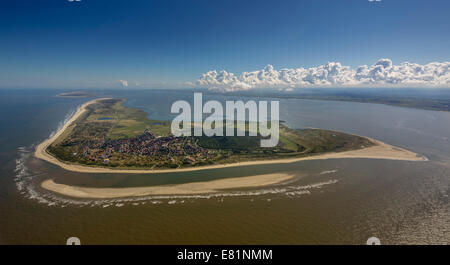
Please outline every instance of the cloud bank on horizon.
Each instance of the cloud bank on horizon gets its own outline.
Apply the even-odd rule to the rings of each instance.
[[[290,91],[295,88],[314,87],[384,87],[388,86],[393,87],[441,87],[450,88],[450,62],[433,62],[423,65],[415,63],[404,62],[399,65],[394,65],[390,59],[379,59],[376,63],[371,66],[364,65],[353,69],[338,62],[331,62],[317,67],[275,70],[272,65],[268,65],[261,70],[249,72],[243,72],[238,76],[225,70],[219,71],[213,70],[203,74],[200,79],[195,82],[194,86],[207,88],[211,90],[234,91],[256,89],[274,89]]]

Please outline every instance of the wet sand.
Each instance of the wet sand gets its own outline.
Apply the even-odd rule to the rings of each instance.
[[[116,198],[155,195],[177,195],[200,194],[216,193],[224,189],[255,187],[266,186],[282,182],[291,179],[294,175],[283,173],[278,173],[274,174],[270,174],[233,178],[222,179],[203,182],[195,182],[180,184],[143,187],[111,188],[93,188],[73,186],[55,183],[51,178],[41,183],[42,188],[70,197],[97,199]]]
[[[319,155],[314,155],[310,156],[286,159],[261,160],[241,162],[187,168],[167,169],[115,169],[99,167],[95,167],[64,163],[58,160],[44,151],[43,147],[38,146],[35,156],[69,171],[84,173],[131,173],[142,174],[163,173],[186,172],[242,166],[246,166],[272,164],[279,164],[292,163],[301,161],[314,160],[354,158],[379,159],[397,160],[408,161],[427,161],[427,158],[410,151],[396,147],[371,139],[377,145],[357,150],[341,152],[332,152]]]

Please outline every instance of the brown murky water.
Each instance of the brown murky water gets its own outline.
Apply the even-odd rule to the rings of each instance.
[[[292,127],[318,127],[338,130],[370,136],[426,155],[431,162],[410,162],[379,160],[351,159],[320,161],[306,161],[284,165],[268,165],[221,169],[196,172],[147,175],[82,174],[64,171],[31,156],[32,146],[47,136],[83,99],[65,99],[52,97],[54,91],[37,91],[27,96],[14,92],[3,92],[1,108],[9,111],[10,115],[0,120],[2,131],[0,138],[3,149],[0,153],[0,243],[25,244],[64,244],[69,236],[78,236],[84,244],[356,244],[364,244],[368,237],[378,236],[384,244],[426,243],[437,244],[450,243],[450,169],[449,164],[450,145],[446,137],[450,134],[450,113],[405,109],[373,104],[289,100],[280,102],[282,118]],[[42,179],[51,177],[61,182],[89,186],[108,186],[115,187],[164,184],[253,175],[273,172],[293,172],[296,176],[292,182],[263,188],[234,190],[207,196],[161,196],[116,200],[75,200],[58,196],[41,190],[38,185]],[[167,118],[163,111],[178,97],[189,97],[190,93],[170,95],[155,92],[127,92],[128,104],[146,110],[153,118]],[[165,103],[161,99],[164,95]]]

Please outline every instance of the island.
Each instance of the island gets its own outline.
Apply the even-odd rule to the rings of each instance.
[[[67,92],[61,93],[55,96],[59,97],[76,98],[82,98],[91,97],[95,97],[95,95],[96,94],[83,91],[75,91],[71,92]]]
[[[260,148],[260,136],[190,136],[174,137],[170,131],[170,121],[156,120],[149,119],[144,111],[124,106],[125,99],[101,98],[84,103],[64,126],[49,138],[37,146],[35,156],[69,171],[89,173],[131,173],[144,174],[174,172],[185,172],[208,169],[265,164],[282,164],[306,160],[352,158],[387,159],[413,161],[426,161],[426,158],[408,150],[386,144],[371,138],[323,129],[293,129],[281,123],[279,144],[272,148]],[[293,174],[282,172],[281,173],[172,185],[148,187],[120,188],[100,188],[78,187],[56,183],[50,178],[40,185],[48,190],[72,197],[93,198],[110,198],[159,194],[185,194],[218,192],[222,189],[263,186],[278,183],[292,178]]]

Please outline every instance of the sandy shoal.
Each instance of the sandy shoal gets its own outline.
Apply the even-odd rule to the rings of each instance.
[[[224,189],[255,187],[266,186],[282,182],[290,179],[294,176],[292,174],[278,173],[273,174],[268,174],[244,177],[231,178],[200,182],[194,182],[181,184],[141,187],[107,188],[94,188],[74,186],[56,183],[51,179],[46,180],[41,183],[41,187],[47,190],[67,196],[71,197],[97,199],[113,198],[130,197],[156,195],[176,195],[203,194],[214,193]]]

